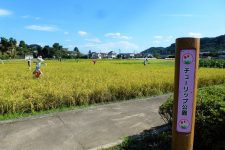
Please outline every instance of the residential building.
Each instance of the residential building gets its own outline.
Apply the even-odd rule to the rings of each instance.
[[[125,59],[134,58],[135,54],[133,53],[121,53],[117,55],[118,58]]]
[[[101,58],[104,59],[104,58],[108,58],[108,54],[106,53],[99,53],[101,54]]]
[[[101,53],[93,52],[91,54],[91,58],[94,59],[102,59]]]
[[[117,54],[113,51],[110,51],[108,54],[108,58],[111,59],[112,59],[116,58]]]

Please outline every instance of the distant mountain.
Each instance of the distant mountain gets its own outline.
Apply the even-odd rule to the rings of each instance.
[[[201,38],[200,41],[201,45],[200,46],[200,51],[203,52],[207,52],[216,53],[221,51],[225,51],[225,35],[221,35],[221,36],[211,38],[205,37],[207,38]],[[175,42],[168,47],[152,47],[145,50],[140,53],[145,54],[153,54],[155,56],[159,55],[163,56],[168,55],[175,55]]]
[[[213,38],[201,38],[201,48],[200,46],[201,52],[214,52],[225,51],[225,35],[223,35]]]

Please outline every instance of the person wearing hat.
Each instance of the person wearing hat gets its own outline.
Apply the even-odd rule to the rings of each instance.
[[[39,56],[37,59],[36,67],[33,73],[36,78],[38,78],[42,75],[40,74],[44,74],[42,73],[40,67],[41,69],[41,63],[45,61],[42,59],[42,56]]]

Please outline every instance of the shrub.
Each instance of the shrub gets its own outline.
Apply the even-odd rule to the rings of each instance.
[[[215,86],[199,89],[197,97],[196,116],[195,134],[194,145],[194,149],[225,149],[225,134],[224,130],[225,124],[225,85],[221,85],[219,86]],[[170,123],[172,122],[172,115],[173,99],[171,96],[164,104],[160,106],[159,112],[160,114],[164,119],[165,120]]]
[[[144,131],[137,135],[130,136],[125,138],[121,144],[115,146],[110,148],[102,149],[103,150],[169,150],[171,146],[170,147],[171,141],[171,130],[168,130],[172,127],[171,126],[166,124],[167,125],[163,125],[152,128],[148,130],[144,130]]]
[[[200,67],[204,67],[217,68],[225,68],[225,60],[223,59],[200,59],[199,64]]]

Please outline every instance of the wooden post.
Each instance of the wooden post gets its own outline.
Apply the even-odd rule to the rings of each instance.
[[[196,106],[197,84],[198,70],[199,60],[200,42],[200,38],[177,38],[176,41],[176,49],[175,72],[175,77],[174,82],[175,80],[174,92],[173,115],[172,138],[172,150],[192,150],[193,148],[194,135],[195,119]]]

